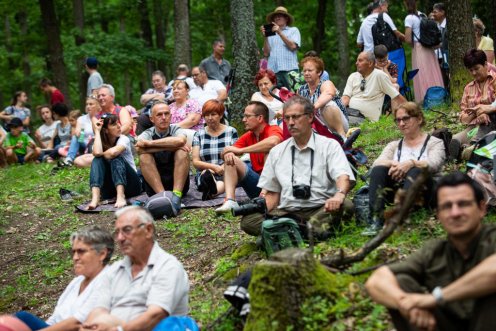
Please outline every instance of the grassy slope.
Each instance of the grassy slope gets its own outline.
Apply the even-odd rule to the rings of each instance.
[[[76,169],[64,170],[54,176],[50,175],[51,166],[43,164],[9,168],[0,172],[0,180],[4,189],[0,192],[0,313],[11,313],[24,308],[45,317],[52,311],[58,297],[71,278],[71,262],[68,254],[70,233],[84,225],[95,224],[111,229],[113,220],[112,214],[85,215],[74,213],[73,205],[89,197],[88,179],[89,171]],[[229,280],[263,257],[254,247],[254,240],[240,232],[237,218],[216,216],[211,209],[184,211],[179,218],[158,222],[157,231],[160,244],[184,263],[191,281],[191,314],[206,327],[225,312],[229,305],[221,296]],[[390,328],[387,315],[383,308],[371,303],[362,287],[367,274],[355,277],[341,273],[338,277],[342,296],[334,305],[317,300],[302,307],[308,330],[385,330]],[[384,262],[404,257],[430,238],[444,235],[442,230],[430,213],[422,211],[413,215],[408,223],[363,262],[352,266],[348,271],[355,271]],[[366,124],[362,127],[363,133],[356,144],[364,149],[372,161],[389,141],[400,136],[389,117],[378,122]],[[337,237],[315,247],[316,257],[334,253],[339,249],[348,252],[360,247],[365,241],[357,227],[352,223],[347,223]],[[57,190],[62,187],[80,192],[84,195],[77,201],[69,203],[61,202]],[[218,330],[234,330],[240,322],[232,318],[223,318],[212,328]],[[428,118],[428,127],[442,127],[447,120],[442,114],[429,113]]]

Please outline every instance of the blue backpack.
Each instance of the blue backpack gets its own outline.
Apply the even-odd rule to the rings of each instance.
[[[193,319],[189,317],[185,316],[169,316],[161,321],[160,323],[156,325],[153,331],[199,331],[199,328]]]
[[[423,106],[424,109],[428,109],[442,105],[448,103],[448,95],[447,91],[443,87],[437,86],[433,86],[429,88],[428,88],[424,97]]]

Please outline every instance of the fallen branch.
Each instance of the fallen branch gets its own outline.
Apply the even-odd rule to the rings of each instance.
[[[347,268],[350,264],[361,261],[370,253],[384,242],[395,230],[399,226],[407,219],[410,210],[419,196],[424,184],[430,175],[427,169],[423,169],[421,173],[413,183],[411,187],[407,191],[399,190],[396,194],[395,201],[398,201],[393,208],[391,215],[387,220],[384,229],[376,235],[376,236],[366,243],[357,251],[349,255],[345,255],[341,249],[337,255],[322,259],[320,262],[328,267],[335,268],[342,270]]]

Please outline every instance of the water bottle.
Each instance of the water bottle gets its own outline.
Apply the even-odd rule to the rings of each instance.
[[[80,143],[84,143],[85,139],[85,136],[84,129],[81,129],[80,135],[78,139],[79,144]]]

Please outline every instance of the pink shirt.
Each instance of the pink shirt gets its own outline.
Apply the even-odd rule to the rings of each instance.
[[[175,102],[169,105],[170,110],[172,115],[171,116],[171,124],[176,124],[184,120],[191,113],[196,113],[201,115],[202,113],[201,108],[199,104],[196,100],[192,99],[188,99],[182,107],[178,108]],[[197,131],[204,127],[204,122],[205,122],[203,118],[201,118],[200,122],[196,125],[190,128],[191,129]]]

